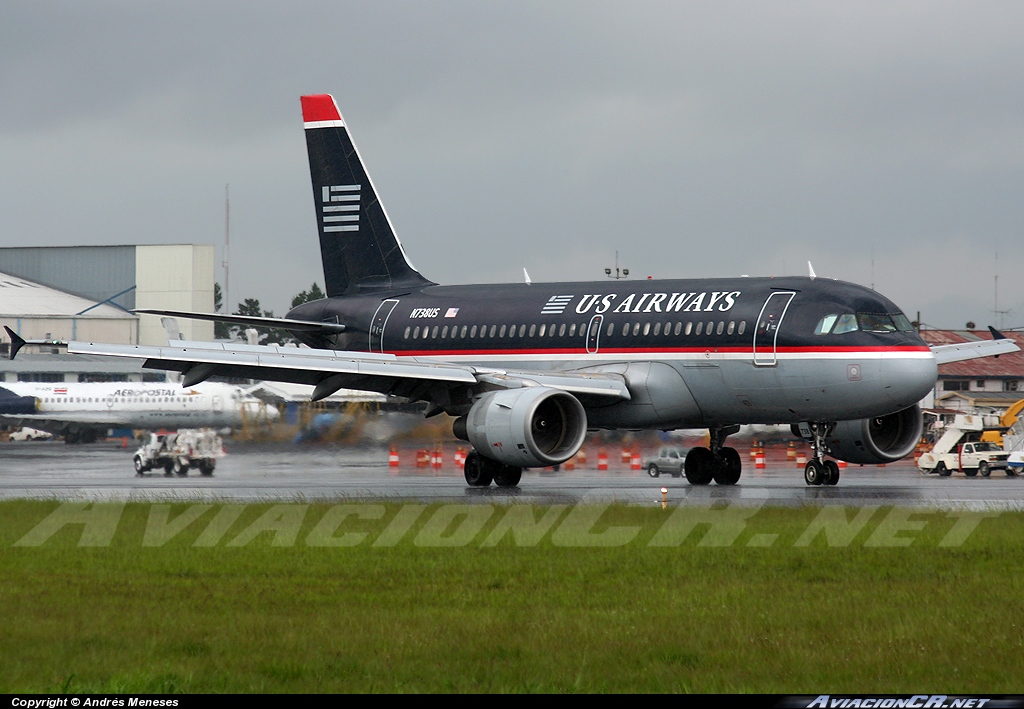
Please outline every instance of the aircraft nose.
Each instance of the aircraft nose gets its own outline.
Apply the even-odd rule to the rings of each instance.
[[[934,356],[929,352],[926,356],[903,359],[891,359],[883,361],[882,371],[886,389],[890,397],[894,402],[902,407],[909,406],[918,402],[930,393],[934,388],[938,373],[937,366]]]

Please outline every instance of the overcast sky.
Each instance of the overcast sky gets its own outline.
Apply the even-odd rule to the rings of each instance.
[[[225,183],[231,192],[230,306],[249,296],[283,316],[294,293],[323,282],[299,101],[301,93],[332,93],[342,111],[408,255],[425,276],[440,283],[520,281],[525,266],[534,281],[602,279],[616,258],[638,278],[806,274],[808,259],[818,274],[873,285],[909,313],[936,327],[962,327],[966,321],[1024,326],[1024,2],[524,2],[61,2],[5,0],[0,5],[0,246],[202,242],[223,245]]]

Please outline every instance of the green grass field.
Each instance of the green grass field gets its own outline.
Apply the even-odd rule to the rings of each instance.
[[[762,692],[771,693],[868,692],[1021,693],[1024,682],[1024,607],[1022,583],[1024,515],[1011,512],[982,516],[887,509],[668,510],[623,506],[558,508],[476,505],[176,505],[72,506],[51,502],[0,502],[0,692]]]

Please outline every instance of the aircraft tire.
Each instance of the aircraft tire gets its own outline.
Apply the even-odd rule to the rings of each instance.
[[[840,469],[837,463],[833,460],[828,460],[823,463],[825,470],[825,475],[822,484],[830,486],[834,486],[838,484],[840,476]]]
[[[476,451],[472,451],[467,454],[464,466],[464,474],[467,484],[472,487],[486,487],[490,485],[492,481],[492,475],[491,471],[486,463],[486,459]]]
[[[817,486],[822,484],[824,475],[823,465],[813,458],[806,463],[804,474],[806,485]]]
[[[495,469],[492,476],[495,484],[500,487],[514,487],[518,485],[521,479],[523,469],[515,466],[499,464],[495,464]]]
[[[739,481],[742,470],[742,462],[739,454],[734,448],[728,447],[722,447],[720,457],[716,462],[714,477],[715,482],[720,485],[734,485]]]
[[[647,469],[648,475],[653,478],[659,478],[660,472],[656,464],[650,463]]]
[[[688,482],[692,485],[708,485],[714,478],[715,460],[709,448],[702,447],[695,447],[688,452],[684,464],[684,473]]]

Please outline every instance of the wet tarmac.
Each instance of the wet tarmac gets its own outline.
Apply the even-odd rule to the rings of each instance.
[[[72,446],[57,442],[0,443],[0,499],[126,500],[287,501],[378,500],[437,502],[479,502],[504,504],[572,504],[582,501],[615,501],[639,504],[661,504],[663,486],[669,504],[709,505],[721,500],[730,504],[778,505],[877,505],[1004,510],[1024,510],[1024,477],[1009,477],[997,470],[988,478],[954,475],[947,478],[923,474],[908,460],[886,466],[848,466],[837,486],[809,487],[803,480],[802,469],[785,457],[785,449],[773,452],[763,470],[744,460],[744,474],[737,486],[690,486],[684,478],[665,475],[655,478],[614,459],[608,471],[596,471],[596,460],[571,470],[527,470],[516,488],[468,488],[449,451],[442,468],[416,467],[414,450],[401,450],[399,467],[390,467],[388,448],[351,448],[329,445],[259,444],[228,441],[228,455],[221,459],[213,476],[206,477],[193,470],[185,477],[166,477],[162,471],[136,476],[132,461],[134,447],[110,442]]]

